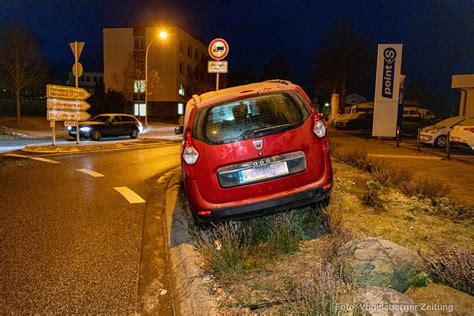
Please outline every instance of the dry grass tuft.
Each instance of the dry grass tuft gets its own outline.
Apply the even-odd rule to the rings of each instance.
[[[351,231],[344,227],[343,223],[342,212],[338,207],[335,206],[331,208],[326,208],[324,211],[327,218],[330,235],[329,240],[326,251],[325,263],[334,264],[336,260],[339,249],[348,242],[354,239],[354,237]]]
[[[408,196],[416,196],[422,198],[428,198],[434,200],[446,196],[450,191],[450,187],[446,184],[442,183],[428,179],[417,179],[415,180],[407,181],[403,181],[399,183],[399,188],[401,192]]]

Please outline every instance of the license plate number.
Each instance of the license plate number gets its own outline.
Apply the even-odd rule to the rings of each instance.
[[[266,179],[277,177],[283,175],[289,174],[287,163],[283,161],[275,162],[267,165],[257,166],[250,169],[242,170],[238,172],[239,183],[244,183],[253,182],[261,180]]]

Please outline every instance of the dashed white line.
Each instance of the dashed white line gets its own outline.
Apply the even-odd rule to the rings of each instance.
[[[35,160],[39,161],[53,164],[57,164],[61,163],[61,162],[54,160],[38,157],[29,157],[29,159]]]
[[[127,201],[132,204],[139,203],[145,203],[145,200],[143,199],[136,193],[127,187],[114,187],[115,190],[119,192],[122,196],[124,196]]]
[[[78,171],[89,175],[93,177],[104,177],[104,175],[100,173],[96,172],[92,170],[86,169],[75,169]]]

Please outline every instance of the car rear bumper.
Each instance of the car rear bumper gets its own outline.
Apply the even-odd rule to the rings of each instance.
[[[332,185],[332,179],[324,184],[324,188],[319,182],[304,186],[300,188],[287,191],[261,198],[230,203],[215,204],[205,201],[200,194],[195,182],[192,179],[186,189],[191,206],[192,211],[197,219],[202,222],[217,222],[229,219],[243,219],[270,214],[294,208],[301,207],[316,203],[325,199],[330,196]],[[205,215],[201,212],[208,212]]]

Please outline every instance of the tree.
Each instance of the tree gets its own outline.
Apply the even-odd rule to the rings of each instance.
[[[376,58],[375,50],[371,49],[368,40],[356,32],[351,22],[346,20],[342,20],[337,22],[328,32],[322,42],[314,66],[314,77],[316,89],[316,94],[328,96],[334,92],[340,93],[340,111],[345,105],[345,95],[352,93],[356,93],[370,95],[373,91],[374,85]]]
[[[267,64],[264,65],[262,80],[278,79],[291,80],[291,74],[289,65],[286,59],[281,55],[277,54],[272,57]]]
[[[207,64],[207,60],[201,58],[200,62],[196,65],[192,71],[188,74],[185,85],[187,90],[186,92],[189,97],[195,94],[201,94],[205,92],[215,90],[215,77],[214,79],[215,74],[208,73]],[[224,77],[220,73],[220,78]],[[220,86],[222,87],[223,85],[221,82]]]
[[[22,91],[27,88],[34,88],[44,84],[43,79],[45,78],[46,66],[44,62],[39,48],[37,42],[30,33],[20,25],[11,25],[0,36],[0,75],[3,79],[3,84],[14,93],[16,102],[17,122],[21,121],[21,107],[20,98]]]

